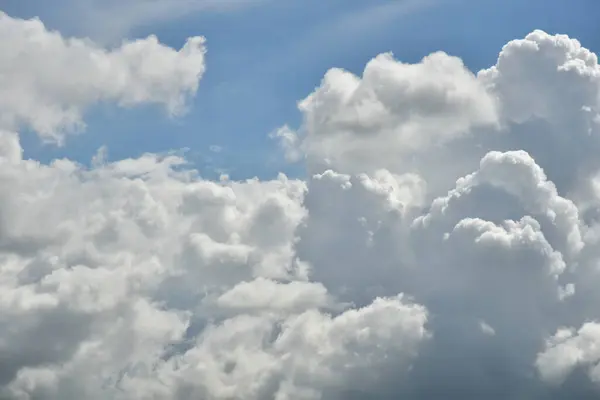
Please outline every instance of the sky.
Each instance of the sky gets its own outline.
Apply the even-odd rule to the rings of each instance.
[[[263,400],[520,399],[551,400],[600,398],[600,96],[600,4],[595,0],[370,0],[54,0],[0,0],[0,399],[17,400]]]
[[[111,46],[125,39],[140,38],[155,34],[163,44],[177,48],[190,36],[201,35],[207,38],[208,55],[206,73],[187,114],[174,120],[147,108],[123,111],[104,106],[88,110],[86,135],[71,138],[63,147],[41,145],[33,134],[24,143],[26,154],[43,161],[66,156],[87,164],[101,146],[107,146],[109,158],[119,159],[144,153],[189,148],[188,156],[208,176],[215,176],[224,171],[237,178],[249,178],[255,176],[274,177],[280,170],[296,176],[304,172],[301,167],[286,164],[275,152],[276,146],[268,135],[286,123],[296,128],[301,120],[295,103],[312,91],[329,67],[339,67],[360,74],[369,59],[382,52],[391,52],[402,62],[416,62],[431,52],[441,50],[460,57],[474,71],[492,66],[502,45],[535,29],[571,35],[593,50],[598,50],[600,33],[596,20],[598,6],[594,0],[485,0],[365,1],[361,0],[255,1],[229,1],[230,5],[194,5],[205,1],[181,1],[181,11],[173,11],[160,0],[146,2],[134,1],[61,0],[50,2],[39,0],[3,0],[3,10],[11,16],[23,18],[40,17],[49,28],[58,30],[67,36],[90,37],[97,42]],[[134,6],[144,4],[143,11],[135,12]],[[211,146],[219,146],[219,154],[210,150]]]

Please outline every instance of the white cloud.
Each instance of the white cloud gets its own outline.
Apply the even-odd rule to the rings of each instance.
[[[180,50],[176,51],[159,43],[153,36],[124,44],[110,51],[103,49],[86,40],[63,38],[60,33],[47,30],[41,21],[14,19],[0,12],[0,50],[2,57],[0,68],[0,127],[5,129],[30,128],[36,131],[46,140],[61,141],[66,133],[77,131],[83,127],[82,116],[88,107],[104,101],[115,102],[125,107],[143,104],[155,104],[163,106],[171,114],[178,114],[185,111],[187,97],[194,95],[205,68],[204,57],[204,39],[200,37],[190,38]]]
[[[416,355],[416,348],[428,336],[422,325],[426,322],[426,312],[420,307],[405,303],[401,297],[376,299],[368,306],[360,309],[347,311],[335,317],[324,314],[314,309],[282,319],[270,316],[254,316],[242,315],[229,319],[222,324],[207,327],[191,350],[165,364],[163,374],[174,377],[171,387],[184,387],[186,391],[180,398],[319,399],[323,393],[340,386],[344,388],[358,388],[378,382],[376,372],[383,366],[390,366],[400,373]]]
[[[536,364],[543,379],[555,384],[561,384],[576,367],[581,366],[587,367],[589,376],[593,381],[600,382],[600,324],[593,322],[588,322],[581,326],[579,330],[560,328],[547,342],[544,351],[539,354],[536,360]]]
[[[313,176],[308,182],[307,221],[299,230],[298,255],[312,266],[311,276],[343,300],[366,304],[372,296],[406,292],[428,308],[433,339],[414,366],[412,383],[395,388],[396,394],[428,399],[448,392],[457,397],[486,396],[490,393],[503,393],[503,398],[527,394],[533,398],[553,397],[535,377],[536,365],[546,375],[537,355],[547,335],[565,324],[578,325],[597,318],[598,246],[597,219],[589,219],[598,209],[596,152],[599,134],[600,69],[596,57],[572,39],[536,31],[524,38],[505,45],[495,66],[472,76],[457,59],[438,53],[414,65],[406,65],[383,54],[369,63],[361,78],[339,69],[330,70],[317,90],[299,104],[305,120],[292,139],[282,144],[304,153]],[[566,395],[590,396],[594,388],[567,380],[563,385]],[[567,363],[562,377],[585,363],[566,359],[554,364]],[[558,349],[553,355],[558,360],[564,353]],[[492,338],[480,335],[481,331],[494,333]],[[435,381],[440,393],[429,387]]]
[[[480,328],[482,332],[483,333],[490,336],[494,336],[495,334],[495,330],[489,325],[483,321],[480,321]]]
[[[200,40],[178,53],[149,39],[109,52],[86,42],[66,41],[44,30],[39,23],[4,18],[4,23],[22,33],[20,46],[37,56],[23,32],[35,32],[61,56],[54,62],[82,80],[76,86],[34,66],[9,69],[23,89],[17,108],[0,89],[0,114],[5,120],[0,136],[0,387],[0,397],[20,399],[235,399],[490,398],[583,398],[597,396],[598,376],[599,226],[594,212],[600,207],[596,155],[600,83],[596,58],[571,39],[537,31],[504,47],[496,66],[473,75],[460,60],[438,52],[411,66],[383,54],[369,63],[362,78],[334,68],[316,91],[300,103],[304,123],[294,132],[287,128],[276,134],[291,160],[305,159],[310,175],[305,181],[280,176],[274,180],[207,181],[187,166],[185,159],[168,153],[109,162],[102,148],[89,169],[65,159],[46,164],[24,158],[15,123],[62,138],[73,110],[80,123],[85,108],[101,100],[126,104],[154,102],[176,110],[183,96],[193,94],[204,63]],[[166,63],[157,72],[114,85],[109,80],[149,61]],[[13,65],[18,56],[0,52],[0,65]]]
[[[388,362],[388,353],[393,355],[394,368],[407,368],[421,341],[427,338],[425,309],[399,297],[373,300],[368,307],[353,310],[335,300],[320,283],[307,281],[301,263],[294,261],[293,240],[295,229],[306,214],[302,206],[305,183],[281,176],[275,181],[215,182],[199,180],[192,171],[176,169],[184,160],[173,156],[147,155],[141,158],[99,164],[89,171],[65,159],[46,165],[21,158],[17,135],[5,132],[2,136],[2,182],[0,241],[2,269],[1,277],[0,382],[7,396],[57,398],[187,398],[192,397],[262,399],[269,396],[295,398],[297,390],[314,399],[333,384],[342,387],[375,367]],[[312,367],[319,358],[319,369]]]
[[[426,57],[418,64],[404,64],[393,59],[391,54],[379,55],[368,63],[361,78],[340,69],[333,69],[327,72],[320,87],[298,105],[304,116],[301,147],[315,163],[326,163],[342,170],[354,172],[371,171],[375,168],[387,168],[395,171],[409,167],[407,159],[434,146],[439,146],[468,134],[472,127],[497,124],[498,117],[495,99],[459,59],[440,52]]]
[[[298,135],[291,129],[287,126],[283,126],[270,134],[269,137],[278,141],[278,143],[282,150],[283,150],[286,161],[293,163],[299,161],[302,157],[302,153],[299,148]]]
[[[572,118],[583,112],[582,107],[589,107],[593,114],[597,113],[598,94],[597,92],[600,79],[598,75],[598,60],[596,55],[583,47],[579,42],[564,35],[551,36],[542,31],[536,30],[523,39],[510,42],[500,53],[497,64],[491,68],[480,73],[479,77],[499,95],[502,101],[502,107],[506,117],[516,122],[522,122],[534,118],[547,119],[555,123],[572,122]],[[580,119],[584,120],[583,114]]]

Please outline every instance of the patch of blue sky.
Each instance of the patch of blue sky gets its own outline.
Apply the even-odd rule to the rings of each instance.
[[[537,28],[578,38],[585,46],[597,52],[600,48],[599,0],[291,0],[285,1],[263,0],[230,9],[198,9],[185,15],[131,21],[131,26],[122,29],[131,37],[141,37],[155,33],[164,44],[179,48],[189,36],[202,35],[207,37],[207,70],[187,115],[172,120],[152,107],[126,110],[104,104],[88,112],[86,132],[68,139],[63,148],[43,145],[30,133],[24,133],[23,142],[26,156],[45,162],[58,157],[67,157],[87,164],[101,146],[108,146],[108,160],[137,156],[146,152],[160,152],[185,148],[187,157],[204,176],[212,178],[226,172],[234,179],[274,177],[280,171],[298,177],[304,173],[300,165],[287,165],[268,134],[283,125],[298,126],[301,120],[295,104],[317,86],[324,73],[331,67],[342,67],[360,75],[366,62],[379,53],[390,51],[399,59],[406,62],[416,62],[433,51],[442,50],[461,57],[469,68],[475,71],[493,64],[501,47],[509,40],[522,37]],[[74,22],[77,18],[73,11],[50,8],[50,2],[40,1],[5,0],[4,10],[16,18],[39,15],[50,27],[69,34],[98,36],[97,40],[104,41],[101,29],[96,26],[89,32]],[[76,0],[57,0],[65,4]]]

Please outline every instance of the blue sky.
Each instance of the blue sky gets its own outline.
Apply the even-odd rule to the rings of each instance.
[[[64,156],[87,164],[100,146],[107,145],[109,159],[119,159],[144,153],[188,148],[188,158],[196,164],[202,175],[211,177],[225,169],[234,178],[271,177],[281,170],[293,176],[302,173],[300,167],[286,164],[268,134],[283,125],[297,126],[300,119],[295,104],[311,92],[330,67],[341,67],[359,74],[369,59],[382,52],[391,51],[401,61],[414,62],[433,51],[442,50],[461,57],[473,71],[492,65],[500,49],[509,40],[520,37],[537,28],[578,38],[585,46],[596,52],[600,52],[600,27],[597,23],[600,7],[599,0],[422,0],[412,1],[372,0],[259,0],[249,4],[164,11],[150,16],[133,14],[121,17],[117,6],[98,6],[97,0],[3,0],[1,8],[13,17],[39,16],[49,28],[58,29],[66,35],[88,36],[110,47],[123,39],[156,34],[163,43],[179,48],[188,36],[203,35],[208,39],[207,71],[188,114],[174,121],[152,108],[125,110],[104,106],[92,110],[87,116],[88,128],[84,134],[69,138],[63,148],[41,144],[33,134],[25,133],[23,141],[26,156],[45,161]],[[209,149],[215,144],[223,149],[218,154]],[[114,25],[105,19],[107,15],[114,15]],[[81,4],[89,5],[84,14]]]

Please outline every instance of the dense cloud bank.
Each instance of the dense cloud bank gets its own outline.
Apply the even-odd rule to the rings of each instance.
[[[191,38],[179,52],[162,45],[153,37],[108,50],[49,31],[38,21],[22,21],[2,15],[0,19],[0,365],[0,397],[10,399],[213,399],[275,400],[437,398],[522,398],[543,399],[598,398],[600,385],[600,179],[600,69],[595,56],[573,39],[537,31],[504,46],[495,65],[474,75],[459,59],[440,52],[427,57],[417,64],[405,64],[384,53],[369,62],[360,78],[340,69],[329,70],[318,88],[298,105],[304,120],[298,129],[283,128],[276,134],[290,160],[306,163],[309,178],[295,181],[282,175],[272,181],[205,181],[177,154],[152,154],[108,163],[100,152],[89,169],[66,159],[47,164],[23,158],[17,130],[35,129],[42,139],[63,141],[74,128],[83,128],[82,114],[96,102],[111,101],[121,105],[162,104],[171,114],[184,111],[187,97],[194,94],[204,70],[203,38]]]

